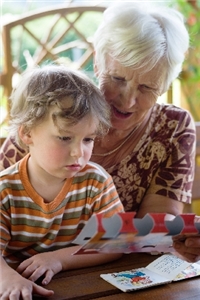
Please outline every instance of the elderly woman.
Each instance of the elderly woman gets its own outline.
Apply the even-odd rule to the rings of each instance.
[[[142,3],[137,4],[128,2],[109,7],[105,12],[103,21],[96,32],[94,40],[95,56],[95,61],[94,65],[95,73],[99,80],[99,85],[111,108],[111,115],[112,127],[104,138],[96,140],[93,152],[92,160],[103,166],[113,177],[118,193],[126,211],[137,211],[137,217],[141,217],[150,212],[163,212],[168,214],[169,218],[181,214],[185,203],[190,203],[194,169],[195,141],[195,129],[193,120],[188,112],[172,105],[158,104],[156,99],[168,90],[173,80],[178,77],[189,45],[189,36],[184,24],[182,14],[172,9],[161,7],[148,7]],[[1,157],[5,167],[19,159],[27,152],[19,148],[12,137],[7,139],[3,147]],[[189,238],[184,242],[176,242],[175,246],[179,247],[179,252],[189,259],[195,261],[200,255],[200,239]],[[191,241],[196,247],[191,248],[187,247]]]

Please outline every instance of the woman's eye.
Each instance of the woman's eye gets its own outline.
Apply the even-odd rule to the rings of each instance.
[[[112,76],[112,79],[116,81],[119,81],[124,82],[126,80],[122,77],[120,77]]]
[[[148,91],[151,90],[151,87],[150,87],[146,85],[139,85],[139,89],[144,91]]]
[[[141,85],[141,87],[148,89],[150,89],[150,87],[146,85]]]
[[[141,87],[144,89],[149,90],[153,89],[149,86],[144,84],[141,84]]]

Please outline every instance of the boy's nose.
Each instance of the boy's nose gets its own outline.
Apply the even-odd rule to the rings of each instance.
[[[77,146],[73,146],[70,152],[70,156],[75,157],[82,157],[83,155],[83,150],[81,145],[75,145]]]

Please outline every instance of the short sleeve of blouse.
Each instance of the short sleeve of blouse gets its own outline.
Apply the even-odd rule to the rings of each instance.
[[[166,150],[165,154],[151,181],[151,183],[146,194],[157,194],[176,200],[187,203],[191,203],[192,189],[192,185],[194,177],[195,153],[196,136],[195,131],[195,125],[191,116],[188,112],[172,106],[173,109],[169,109],[165,111],[165,116],[163,124],[154,129],[160,131],[159,136],[162,136]],[[158,151],[154,145],[154,150]],[[152,143],[154,144],[154,140],[152,138]]]

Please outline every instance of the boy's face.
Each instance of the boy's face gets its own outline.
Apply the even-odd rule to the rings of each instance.
[[[50,179],[63,179],[72,177],[84,167],[90,159],[92,152],[98,124],[92,116],[88,115],[82,119],[77,124],[70,126],[67,124],[66,120],[59,120],[59,122],[62,126],[62,131],[53,123],[52,116],[53,109],[51,107],[51,112],[42,123],[33,128],[29,133],[30,139],[29,147],[31,156],[29,162],[29,174],[33,169],[36,174],[47,180]]]

